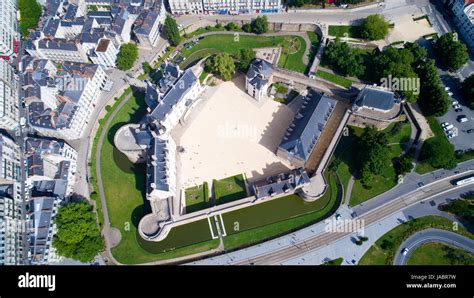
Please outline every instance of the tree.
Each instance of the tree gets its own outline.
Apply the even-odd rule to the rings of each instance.
[[[235,71],[235,66],[234,62],[232,58],[229,54],[225,53],[220,53],[216,55],[211,57],[206,64],[206,68],[208,72],[211,72],[219,76],[226,81],[230,80]]]
[[[259,16],[254,20],[252,28],[254,33],[258,34],[262,34],[267,32],[268,30],[268,20],[266,16]]]
[[[252,25],[249,23],[245,23],[247,24],[244,24],[242,28],[244,32],[250,33],[252,30]]]
[[[331,66],[334,70],[342,75],[358,76],[362,75],[365,71],[365,67],[363,64],[363,60],[361,56],[355,54],[352,48],[345,42],[340,42],[338,38],[336,41],[329,44],[325,51],[324,58]]]
[[[372,127],[366,127],[358,142],[358,158],[360,165],[360,180],[365,187],[370,186],[374,175],[380,175],[385,172],[386,169],[391,166],[387,147],[388,141],[388,137],[386,133],[382,131],[379,131]]]
[[[462,67],[469,60],[469,56],[467,47],[457,39],[453,33],[447,33],[437,39],[434,48],[441,63],[451,71],[455,71]]]
[[[361,26],[361,37],[372,40],[377,40],[384,39],[388,35],[389,29],[389,25],[382,15],[377,14],[373,15],[369,15],[363,22]]]
[[[397,170],[398,174],[402,174],[402,175],[409,172],[413,169],[412,157],[408,155],[406,155],[400,159],[397,164]]]
[[[29,29],[35,29],[37,26],[42,13],[42,8],[40,4],[36,1],[24,0],[18,0],[18,8],[20,12],[19,30],[23,37],[27,37]]]
[[[443,135],[438,137],[433,137],[425,141],[422,148],[420,157],[423,160],[427,161],[432,167],[437,168],[452,168],[456,166],[456,161],[454,157],[454,147]]]
[[[150,65],[148,61],[146,61],[142,63],[142,67],[144,71],[144,73],[149,74],[153,71],[153,69],[151,65]]]
[[[95,256],[103,250],[103,241],[100,235],[100,232],[96,222],[96,218],[89,203],[81,202],[83,203],[71,203],[60,208],[54,222],[57,226],[57,232],[53,240],[53,246],[59,255],[78,260],[82,262],[88,262],[93,260]]]
[[[462,93],[466,101],[471,109],[474,109],[474,74],[471,75],[463,81],[462,86]]]
[[[457,200],[450,201],[450,202],[439,206],[440,210],[448,212],[454,214],[459,217],[470,223],[474,223],[474,204],[470,201],[462,199],[455,199]]]
[[[421,84],[420,89],[419,103],[421,108],[426,116],[443,116],[447,112],[449,108],[450,102],[449,98],[443,86],[433,59],[430,59],[420,66],[418,73],[420,77]]]
[[[138,49],[136,45],[132,43],[128,43],[121,46],[120,51],[117,57],[117,67],[121,70],[128,70],[132,68],[138,56]]]
[[[232,31],[238,30],[236,29],[238,28],[236,24],[232,22],[230,22],[227,26],[227,30]]]
[[[256,54],[254,50],[249,48],[242,49],[242,50],[236,54],[236,60],[238,60],[238,65],[240,70],[245,71],[247,71],[252,60],[254,60],[256,58]]]
[[[166,35],[172,46],[176,46],[179,44],[180,40],[180,35],[179,31],[178,26],[175,20],[171,15],[167,15],[167,16],[164,23],[164,27]]]

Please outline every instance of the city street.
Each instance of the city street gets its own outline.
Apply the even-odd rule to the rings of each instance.
[[[462,177],[474,171],[474,161],[468,161],[461,164],[452,171],[442,170],[420,176],[415,174],[394,189],[355,207],[351,210],[342,210],[343,218],[350,218],[364,220],[366,232],[372,233],[368,238],[375,241],[378,235],[382,235],[397,225],[407,220],[408,216],[403,214],[404,210],[419,205],[423,208],[426,204],[420,203],[427,199],[437,200],[443,197],[451,197],[460,193],[472,189],[472,185],[454,188],[451,180],[455,177]],[[234,252],[206,259],[192,263],[205,265],[218,264],[284,264],[296,259],[302,264],[304,255],[329,246],[332,250],[340,249],[344,250],[351,238],[358,234],[353,232],[339,233],[332,233],[324,231],[326,223],[322,222],[284,236]],[[353,258],[360,257],[363,252],[359,250],[359,255]],[[376,227],[384,226],[383,231]],[[325,259],[320,257],[319,262]],[[307,260],[315,260],[311,258]]]

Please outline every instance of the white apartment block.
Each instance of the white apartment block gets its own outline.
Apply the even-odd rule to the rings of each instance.
[[[28,110],[28,119],[30,126],[45,136],[71,140],[80,138],[90,119],[92,113],[101,95],[101,91],[107,83],[107,76],[102,65],[68,62],[61,63],[61,68],[57,68],[47,60],[41,59],[33,59],[25,68],[23,75],[23,83],[24,95]]]
[[[58,38],[52,39],[45,39],[35,40],[34,42],[36,51],[32,52],[27,50],[31,55],[35,55],[39,58],[51,60],[55,62],[62,62],[67,61],[88,63],[89,61],[86,51],[82,45],[77,41]]]
[[[159,40],[160,30],[159,31],[161,25],[164,21],[166,17],[166,11],[163,6],[154,11],[150,10],[141,14],[140,15],[135,22],[134,33],[138,40],[140,45],[147,48],[151,48],[155,46]]]
[[[454,21],[458,28],[459,33],[463,38],[469,48],[471,52],[474,52],[474,1],[470,0],[455,0],[451,2],[452,6],[452,10],[455,16]]]
[[[252,13],[274,13],[282,11],[282,0],[199,0],[169,0],[170,9],[173,14],[197,14],[204,13],[229,14]]]
[[[16,75],[13,67],[4,60],[0,59],[0,128],[3,128],[9,130],[15,129],[19,124],[19,100],[18,95],[19,85],[19,78],[17,74]]]
[[[4,56],[11,57],[14,53],[14,46],[15,40],[18,36],[17,25],[17,9],[16,0],[1,0],[0,3],[0,56]]]
[[[0,183],[5,181],[14,182],[19,182],[22,180],[21,173],[21,151],[20,146],[7,136],[0,134]]]
[[[93,63],[101,65],[107,69],[108,68],[115,67],[118,53],[119,53],[119,48],[115,46],[112,40],[102,38],[97,45],[97,46],[89,56]]]
[[[23,256],[23,237],[26,232],[26,227],[23,223],[22,218],[22,203],[20,183],[13,182],[11,183],[0,183],[0,265],[18,265],[23,264],[24,259]]]

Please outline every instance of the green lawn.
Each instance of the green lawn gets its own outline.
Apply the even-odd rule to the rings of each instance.
[[[223,215],[224,224],[227,234],[224,238],[224,242],[226,250],[231,250],[243,246],[249,245],[282,235],[291,231],[296,230],[325,218],[331,214],[337,208],[338,190],[334,176],[329,176],[329,187],[327,192],[322,197],[311,203],[305,202],[297,195],[293,195],[273,200],[250,207],[230,212]]]
[[[293,36],[291,37],[285,37],[283,42],[280,44],[282,47],[282,52],[278,61],[278,65],[279,67],[287,69],[301,73],[305,73],[307,65],[303,63],[303,58],[306,48],[306,44],[303,38],[299,36]]]
[[[346,88],[350,88],[352,85],[352,81],[342,76],[319,70],[318,69],[316,75],[321,78]]]
[[[453,223],[449,220],[445,218],[437,216],[426,216],[421,218],[415,219],[398,226],[388,232],[378,239],[364,255],[359,262],[360,265],[393,265],[393,259],[401,243],[409,237],[418,231],[430,228],[435,228],[453,231]],[[458,231],[454,231],[469,238],[474,239],[474,235],[460,227],[459,227]]]
[[[361,38],[360,27],[360,26],[340,25],[330,25],[328,29],[329,33],[330,36],[341,37],[357,38]]]
[[[326,263],[320,264],[323,265],[327,266],[330,265],[341,265],[344,259],[341,257],[339,258],[325,262]]]
[[[303,62],[303,55],[306,49],[306,45],[303,38],[298,36],[273,36],[275,37],[263,36],[239,35],[238,37],[226,34],[218,34],[214,35],[206,36],[190,49],[184,49],[181,54],[187,59],[180,64],[183,69],[192,63],[204,57],[221,52],[225,52],[231,54],[236,54],[243,49],[252,48],[252,49],[269,47],[282,46],[289,49],[291,54],[282,55],[278,63],[280,67],[304,73],[306,66]]]
[[[134,264],[166,259],[209,250],[211,248],[217,247],[218,243],[214,240],[210,240],[210,234],[209,229],[201,234],[201,243],[191,245],[187,242],[181,242],[181,245],[173,243],[173,247],[167,247],[174,250],[163,253],[150,253],[143,249],[137,241],[138,236],[137,227],[140,220],[144,215],[150,212],[150,208],[144,197],[145,181],[145,165],[134,165],[120,152],[114,147],[113,140],[116,131],[126,123],[137,123],[147,111],[143,93],[139,93],[134,95],[123,107],[112,121],[103,144],[101,155],[101,173],[111,225],[120,230],[122,238],[119,244],[111,250],[114,256],[119,262],[127,264]],[[95,174],[95,160],[92,160],[92,170]],[[175,232],[171,231],[168,237],[171,241]],[[95,141],[93,149],[98,148]],[[157,242],[161,246],[166,242]],[[109,117],[110,113],[105,118],[102,123]]]
[[[450,260],[449,255],[447,255],[447,250],[453,250],[455,254],[463,257],[466,262],[462,265],[474,265],[474,255],[473,255],[466,251],[458,248],[439,243],[426,243],[417,248],[410,256],[408,261],[408,265],[458,265],[457,263],[453,264]]]
[[[229,177],[219,180],[213,180],[213,184],[215,204],[218,205],[244,198],[247,196],[244,177],[243,174],[233,176]]]
[[[186,213],[190,213],[193,212],[210,207],[209,202],[209,192],[208,183],[204,181],[203,185],[192,187],[185,190]]]

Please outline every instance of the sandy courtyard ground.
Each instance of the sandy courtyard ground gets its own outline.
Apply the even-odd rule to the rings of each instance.
[[[376,41],[375,44],[384,46],[396,42],[402,41],[413,42],[426,35],[435,33],[436,32],[425,18],[417,21],[413,21],[413,16],[409,15],[399,16],[398,17],[390,21],[395,22],[395,27],[391,30],[389,35],[386,40]]]
[[[269,99],[262,103],[258,103],[232,82],[225,82],[220,84],[210,98],[203,102],[190,113],[195,113],[188,122],[181,135],[175,138],[178,145],[184,147],[184,152],[178,154],[178,162],[181,187],[185,188],[201,184],[205,181],[210,182],[214,179],[220,179],[238,174],[244,173],[251,182],[266,176],[288,171],[288,166],[275,156],[276,149],[293,117],[293,112],[286,106]]]

